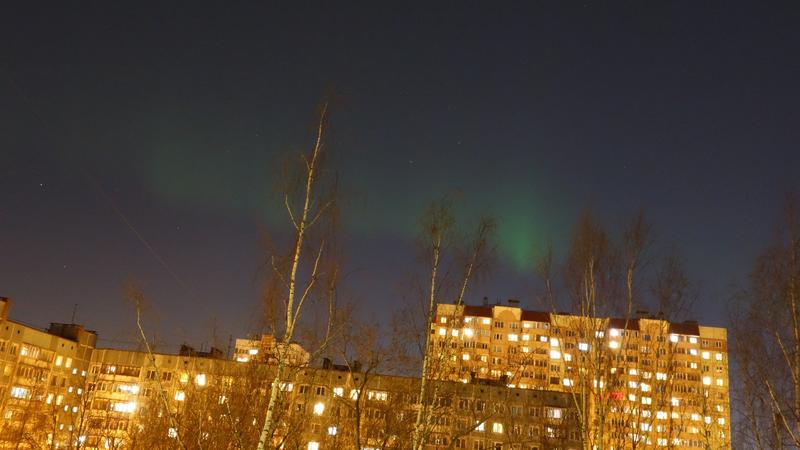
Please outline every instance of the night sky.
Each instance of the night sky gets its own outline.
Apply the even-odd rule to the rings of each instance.
[[[77,321],[99,331],[104,345],[134,340],[131,308],[122,301],[125,280],[138,280],[159,311],[146,325],[170,345],[210,343],[214,323],[218,337],[252,332],[262,283],[263,235],[286,230],[282,211],[270,207],[279,156],[308,147],[312,136],[315,107],[331,87],[338,95],[332,113],[330,141],[348,200],[345,212],[347,293],[361,302],[362,316],[383,320],[403,298],[406,275],[419,262],[412,243],[422,207],[441,194],[456,191],[465,220],[486,212],[500,216],[498,261],[492,278],[476,287],[468,300],[516,297],[528,305],[535,292],[531,260],[549,241],[562,250],[578,213],[590,207],[612,228],[644,206],[663,246],[676,245],[703,289],[696,319],[723,326],[732,282],[747,274],[753,258],[770,237],[784,190],[800,187],[800,115],[800,11],[756,2],[557,2],[461,2],[418,5],[376,3],[264,5],[227,2],[119,6],[104,2],[14,2],[0,16],[0,294],[14,299],[12,318],[37,325],[70,320],[73,304],[78,303]]]

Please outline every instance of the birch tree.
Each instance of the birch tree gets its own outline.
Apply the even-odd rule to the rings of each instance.
[[[276,328],[281,335],[277,349],[277,366],[269,391],[269,399],[257,448],[263,450],[272,444],[271,440],[278,425],[276,419],[280,389],[285,380],[289,363],[287,354],[291,343],[296,339],[300,320],[308,308],[317,285],[326,285],[325,279],[336,274],[323,271],[324,262],[330,250],[330,241],[326,241],[325,223],[333,214],[336,197],[329,196],[323,181],[326,175],[323,165],[327,150],[325,141],[328,118],[328,102],[321,105],[313,144],[310,151],[301,155],[299,167],[299,189],[294,190],[290,183],[284,190],[282,199],[292,230],[292,245],[284,259],[274,255],[269,259],[273,278],[277,281],[281,301],[277,302],[277,316],[282,322]],[[320,346],[326,343],[324,338]]]
[[[430,383],[441,379],[451,353],[449,342],[450,330],[458,328],[458,324],[449,323],[443,346],[435,350],[431,345],[431,330],[436,318],[437,304],[445,299],[449,291],[456,309],[463,308],[464,298],[477,273],[484,269],[489,255],[493,249],[492,241],[496,226],[495,221],[487,217],[481,218],[474,235],[466,240],[467,244],[461,244],[461,258],[457,253],[455,258],[457,275],[453,278],[452,268],[448,262],[448,250],[453,249],[458,253],[458,233],[452,205],[449,199],[444,198],[431,204],[423,216],[421,223],[421,241],[429,266],[425,323],[423,328],[422,365],[416,417],[413,434],[412,449],[417,450],[424,448],[431,431],[434,417],[432,406],[436,404],[438,383]]]

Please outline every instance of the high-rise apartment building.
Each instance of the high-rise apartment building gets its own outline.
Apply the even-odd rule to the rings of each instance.
[[[495,380],[514,388],[551,390],[569,394],[582,418],[581,428],[584,441],[607,448],[683,448],[730,449],[730,427],[728,363],[726,332],[724,328],[702,326],[694,322],[674,323],[644,314],[629,318],[599,318],[523,310],[515,300],[506,305],[460,306],[439,303],[435,321],[430,329],[434,363],[431,377],[469,383],[484,380]]]

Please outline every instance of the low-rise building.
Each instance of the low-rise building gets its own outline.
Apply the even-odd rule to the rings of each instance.
[[[178,449],[178,439],[188,448],[256,448],[276,369],[275,365],[225,359],[220,351],[197,352],[184,345],[176,355],[96,347],[96,334],[76,324],[52,324],[45,332],[7,319],[9,301],[3,298],[0,302],[0,361],[3,365],[0,448]],[[360,447],[364,449],[409,449],[418,407],[419,378],[375,374],[360,370],[359,363],[342,366],[328,364],[323,368],[307,367],[307,353],[290,367],[280,386],[272,444],[287,449],[318,450]],[[424,431],[429,449],[515,449],[519,450],[574,449],[581,448],[575,403],[568,393],[544,390],[512,388],[493,381],[466,383],[434,380],[432,391],[436,392]],[[256,348],[263,349],[263,338]]]

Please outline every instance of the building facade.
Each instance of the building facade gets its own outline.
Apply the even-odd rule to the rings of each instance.
[[[508,305],[460,306],[440,303],[430,332],[435,363],[433,377],[470,383],[482,380],[494,380],[513,388],[551,390],[569,394],[581,416],[581,435],[592,446],[612,449],[633,448],[681,448],[730,449],[730,428],[728,362],[726,329],[702,326],[694,322],[674,323],[642,314],[635,318],[596,318],[523,310],[515,301]]]
[[[121,349],[96,348],[96,334],[78,325],[53,324],[45,331],[8,320],[9,300],[0,298],[0,361],[3,365],[0,434],[0,448],[29,449],[160,449],[191,448],[217,449],[256,448],[276,366],[266,363],[223,358],[220,351],[198,352],[184,345],[178,354],[157,354]],[[376,374],[329,364],[319,369],[300,364],[291,367],[281,385],[272,443],[274,448],[312,450],[361,448],[366,450],[410,448],[420,379]],[[545,450],[552,449],[571,450],[581,448],[576,409],[568,393],[545,390],[513,388],[488,380],[468,384],[443,380],[434,382],[436,395],[426,433],[428,448]]]

